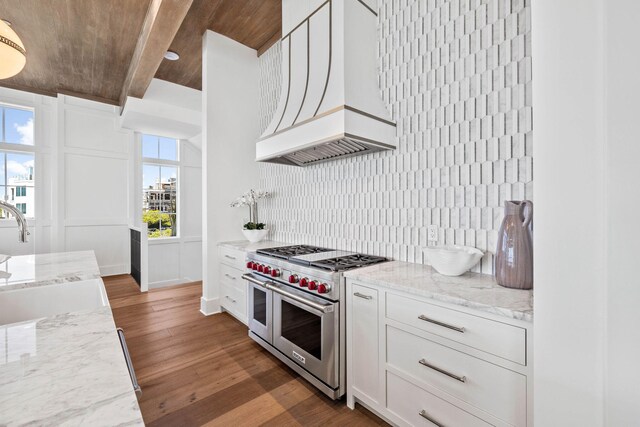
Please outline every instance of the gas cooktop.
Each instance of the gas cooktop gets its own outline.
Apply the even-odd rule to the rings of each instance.
[[[316,268],[333,272],[339,272],[347,270],[366,266],[382,262],[389,261],[383,257],[366,255],[353,252],[335,250],[313,246],[299,245],[291,246],[261,249],[256,253],[283,259],[296,264]]]

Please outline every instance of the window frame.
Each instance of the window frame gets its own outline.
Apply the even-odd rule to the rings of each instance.
[[[139,155],[140,160],[138,169],[140,176],[140,183],[143,184],[142,177],[145,166],[164,167],[171,167],[176,169],[176,213],[175,211],[177,232],[175,236],[164,236],[148,238],[149,243],[162,241],[179,240],[181,236],[181,165],[180,157],[181,145],[181,139],[173,138],[147,133],[139,133]],[[176,156],[177,160],[169,160],[151,157],[143,157],[144,150],[143,143],[143,138],[145,135],[155,137],[175,140],[176,144]],[[144,203],[144,190],[143,185],[139,185],[141,190],[140,197],[140,203],[138,213],[141,223]]]
[[[4,108],[27,111],[31,112],[33,119],[33,145],[6,142],[4,139],[6,135],[5,133],[6,121],[4,113],[0,113],[0,152],[6,154],[16,154],[29,155],[33,156],[34,165],[33,168],[33,181],[34,195],[33,208],[34,216],[26,218],[28,222],[36,221],[37,215],[37,206],[38,202],[35,197],[36,193],[39,157],[39,150],[37,126],[37,110],[35,106],[22,105],[9,102],[0,101],[0,108]],[[0,227],[4,226],[15,221],[13,218],[0,218]],[[1,187],[8,187],[8,181],[5,175],[5,183]],[[0,200],[5,200],[4,190],[0,195]],[[15,197],[20,197],[16,190]]]

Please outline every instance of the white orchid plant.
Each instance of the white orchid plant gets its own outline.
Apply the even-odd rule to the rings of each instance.
[[[258,191],[251,189],[231,203],[230,207],[238,207],[249,206],[250,221],[244,225],[244,228],[248,230],[261,230],[265,228],[265,224],[258,222],[257,208],[258,200],[266,198],[270,196],[270,193],[265,191]]]

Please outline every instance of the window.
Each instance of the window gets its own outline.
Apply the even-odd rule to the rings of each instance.
[[[35,197],[34,184],[35,155],[34,140],[34,111],[29,109],[0,104],[0,199],[16,206],[28,217],[33,218]],[[0,210],[0,219],[8,218],[8,213]]]
[[[142,200],[142,221],[148,225],[148,238],[178,237],[178,172],[179,168],[178,149],[178,140],[150,135],[142,135],[142,155],[143,159],[142,170],[143,195]]]

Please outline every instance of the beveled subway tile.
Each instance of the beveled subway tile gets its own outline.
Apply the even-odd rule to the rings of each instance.
[[[398,150],[330,162],[301,169],[269,164],[259,164],[259,187],[273,192],[275,196],[260,205],[260,219],[270,225],[272,239],[358,250],[414,262],[423,262],[422,247],[426,245],[426,225],[442,225],[440,243],[464,243],[489,251],[475,271],[491,272],[496,233],[505,200],[519,197],[531,199],[533,186],[532,140],[530,2],[523,0],[432,0],[413,2],[380,0],[378,47],[381,94],[397,124]],[[259,120],[262,130],[267,126],[276,107],[280,90],[281,53],[278,44],[259,58],[260,80]]]

